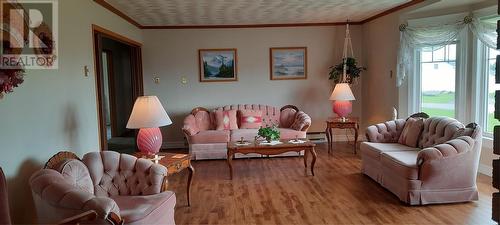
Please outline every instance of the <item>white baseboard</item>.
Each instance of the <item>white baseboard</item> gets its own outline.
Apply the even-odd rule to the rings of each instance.
[[[162,145],[162,149],[175,149],[184,148],[188,148],[188,146],[184,144],[186,143],[183,141],[173,141],[169,142],[163,142]]]
[[[493,168],[490,166],[483,164],[479,164],[478,172],[485,175],[492,177],[492,172]]]

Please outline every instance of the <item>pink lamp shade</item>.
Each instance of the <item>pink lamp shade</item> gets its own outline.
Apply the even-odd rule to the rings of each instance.
[[[344,118],[349,115],[352,111],[352,105],[351,101],[356,99],[355,98],[350,88],[348,83],[337,83],[329,99],[335,101],[333,105],[333,111],[340,117]]]
[[[141,96],[136,100],[130,117],[126,127],[130,129],[140,129],[137,138],[137,146],[141,152],[150,155],[158,154],[162,144],[162,135],[159,127],[173,124],[158,98],[155,96]]]

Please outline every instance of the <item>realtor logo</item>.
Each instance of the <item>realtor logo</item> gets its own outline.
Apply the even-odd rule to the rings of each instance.
[[[0,45],[0,69],[58,69],[57,53],[58,35],[58,9],[57,0],[1,0],[0,8],[1,12],[0,21]]]

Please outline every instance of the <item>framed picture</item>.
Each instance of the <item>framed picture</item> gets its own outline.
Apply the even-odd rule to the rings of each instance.
[[[237,81],[237,49],[199,49],[199,70],[200,82],[207,82],[230,81]]]
[[[280,47],[278,48],[270,48],[270,79],[273,80],[304,79],[307,79],[307,47]]]

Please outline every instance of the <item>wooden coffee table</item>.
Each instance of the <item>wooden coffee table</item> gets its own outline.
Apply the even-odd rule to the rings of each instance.
[[[230,179],[234,178],[233,177],[233,169],[232,162],[235,154],[238,153],[245,154],[254,153],[264,155],[276,155],[281,154],[287,152],[299,152],[303,150],[305,151],[303,156],[305,169],[307,176],[307,162],[308,154],[312,154],[311,173],[314,177],[314,168],[317,156],[315,149],[315,144],[308,140],[302,139],[306,142],[302,143],[294,144],[287,142],[290,140],[281,140],[283,143],[275,145],[263,145],[258,142],[252,142],[247,145],[239,145],[235,142],[229,142],[227,148],[227,162],[229,167],[230,173]]]

